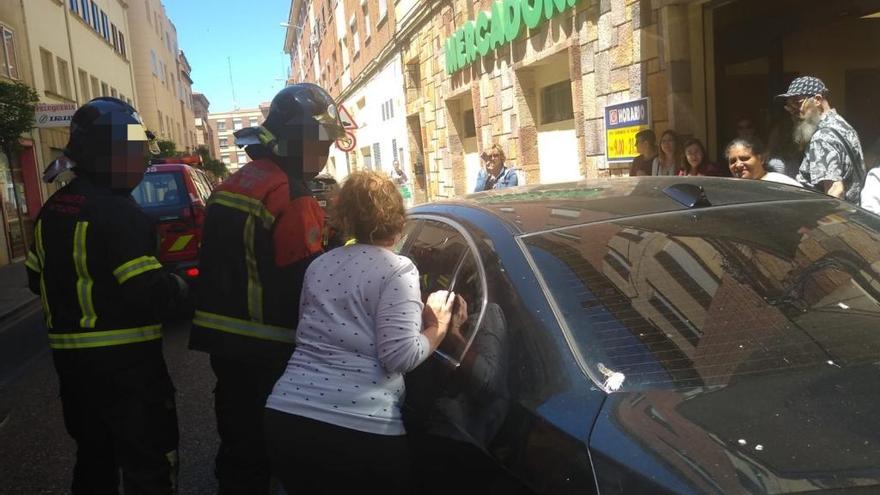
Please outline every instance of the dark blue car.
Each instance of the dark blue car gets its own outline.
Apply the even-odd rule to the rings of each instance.
[[[880,218],[853,205],[797,188],[760,181],[711,178],[642,178],[524,187],[471,195],[460,200],[414,207],[399,249],[419,267],[424,294],[444,287],[464,297],[468,316],[459,331],[449,334],[437,352],[408,377],[404,414],[422,489],[429,493],[782,493],[819,491],[880,493]]]

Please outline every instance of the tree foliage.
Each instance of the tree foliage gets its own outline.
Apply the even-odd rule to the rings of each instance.
[[[216,179],[221,180],[225,178],[229,175],[226,165],[222,161],[214,159],[210,156],[210,152],[206,146],[199,146],[195,151],[200,155],[204,169],[215,177]]]
[[[160,151],[157,157],[160,158],[168,158],[172,157],[177,156],[176,144],[172,141],[168,140],[161,140],[157,142]]]
[[[28,132],[34,127],[35,107],[39,100],[37,93],[30,87],[18,82],[13,83],[0,81],[0,149],[12,160],[12,155],[18,150],[20,134]]]

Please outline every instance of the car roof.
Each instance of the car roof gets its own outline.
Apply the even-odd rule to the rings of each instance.
[[[607,220],[658,213],[689,210],[688,206],[673,199],[662,191],[669,186],[680,184],[693,184],[702,187],[711,206],[721,206],[778,201],[831,198],[797,187],[766,181],[708,177],[634,177],[626,178],[600,179],[542,185],[523,186],[471,194],[455,199],[435,202],[414,207],[411,213],[429,213],[455,207],[475,208],[490,212],[510,225],[518,233],[525,234]]]

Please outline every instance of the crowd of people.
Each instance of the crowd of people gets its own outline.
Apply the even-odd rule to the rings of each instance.
[[[632,161],[629,176],[712,176],[771,181],[815,190],[862,206],[876,213],[880,213],[880,173],[873,171],[869,173],[857,132],[831,105],[829,90],[820,79],[809,75],[794,80],[786,91],[775,98],[791,117],[790,136],[782,136],[779,130],[787,126],[777,127],[770,137],[774,149],[768,149],[758,136],[753,121],[747,117],[737,121],[737,136],[724,147],[725,166],[716,165],[709,160],[704,146],[698,139],[689,138],[681,145],[681,137],[673,130],[667,130],[662,134],[658,148],[655,132],[649,129],[641,131],[634,138],[639,155]]]
[[[370,170],[351,173],[340,190],[333,226],[350,242],[329,250],[322,243],[325,216],[302,179],[321,171],[331,146],[345,131],[331,96],[313,84],[296,84],[283,89],[274,99],[262,126],[235,131],[236,141],[253,159],[217,188],[209,200],[200,254],[200,275],[189,347],[209,354],[216,381],[214,406],[221,443],[215,462],[220,493],[267,493],[273,475],[289,493],[341,493],[373,485],[391,493],[410,493],[411,459],[401,409],[406,374],[420,365],[449,334],[454,335],[468,316],[465,299],[447,290],[423,293],[417,266],[394,250],[404,230],[409,179],[396,162],[391,177]],[[120,471],[126,493],[174,493],[178,435],[173,388],[161,351],[162,316],[182,306],[190,290],[181,278],[164,271],[155,257],[155,231],[129,195],[145,171],[142,159],[152,138],[132,106],[113,98],[97,98],[75,112],[65,156],[77,177],[48,200],[36,222],[36,242],[27,259],[30,288],[41,297],[61,390],[65,424],[78,446],[72,493],[116,492]],[[726,167],[711,162],[701,141],[665,130],[658,143],[653,130],[638,132],[631,176],[729,176],[809,188],[880,211],[880,173],[867,173],[857,133],[830,105],[829,92],[820,79],[803,76],[778,97],[793,118],[793,138],[805,155],[792,178],[789,163],[767,151],[748,121],[740,122],[740,134],[725,147]],[[502,147],[494,145],[481,155],[486,164],[478,175],[475,192],[517,186],[517,173],[506,165]]]

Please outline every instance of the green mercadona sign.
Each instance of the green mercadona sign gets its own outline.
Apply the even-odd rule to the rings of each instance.
[[[510,43],[518,37],[523,30],[523,24],[529,29],[534,29],[544,20],[548,20],[575,6],[579,0],[498,0],[493,3],[491,12],[484,11],[479,13],[476,21],[469,21],[445,41],[445,64],[447,74],[452,74],[466,67],[489,52]]]

